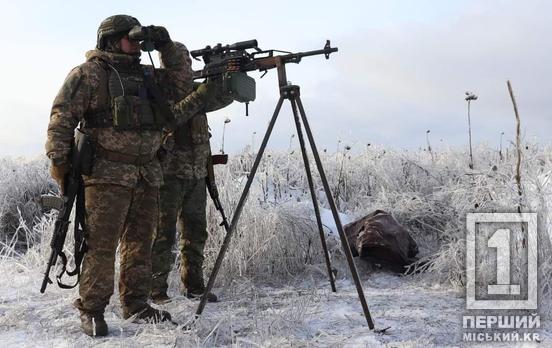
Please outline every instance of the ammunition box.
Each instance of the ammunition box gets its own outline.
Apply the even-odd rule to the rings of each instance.
[[[235,101],[242,102],[250,102],[255,100],[256,94],[256,84],[255,79],[242,72],[233,72],[229,73],[225,73],[223,77],[223,87],[224,91],[230,95]]]

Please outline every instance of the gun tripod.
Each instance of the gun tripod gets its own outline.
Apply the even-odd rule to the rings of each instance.
[[[309,187],[317,222],[320,237],[324,253],[327,270],[332,291],[336,293],[335,281],[332,271],[315,190],[304,138],[301,123],[303,124],[315,161],[332,214],[335,221],[341,242],[356,288],[369,329],[373,330],[374,326],[364,294],[363,290],[351,252],[349,244],[344,232],[337,210],[320,158],[300,97],[300,87],[296,85],[288,85],[286,76],[285,63],[278,59],[276,65],[278,72],[280,97],[267,129],[235,211],[234,215],[216,260],[205,290],[196,312],[196,318],[201,314],[206,304],[208,294],[212,288],[226,252],[229,246],[231,237],[238,222],[252,183],[276,121],[285,99],[289,100],[291,105]]]

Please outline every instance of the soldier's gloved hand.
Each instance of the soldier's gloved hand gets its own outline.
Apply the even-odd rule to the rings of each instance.
[[[64,183],[66,174],[69,173],[70,169],[70,164],[66,162],[62,162],[64,163],[60,163],[56,164],[52,163],[50,170],[51,177],[54,179],[59,186],[62,191],[63,191],[64,187]]]
[[[178,102],[172,107],[172,111],[175,116],[176,122],[180,126],[201,112],[207,112],[204,110],[208,109],[212,102],[216,101],[223,93],[222,85],[221,82],[209,81],[197,85],[197,89],[194,85],[195,90],[182,100]]]
[[[208,81],[200,84],[195,91],[205,104],[206,103],[207,103],[214,99],[220,92],[222,87],[221,86],[220,82],[210,81]]]
[[[170,35],[169,34],[166,28],[162,26],[152,26],[154,48],[157,50],[161,49],[162,47],[171,41]]]

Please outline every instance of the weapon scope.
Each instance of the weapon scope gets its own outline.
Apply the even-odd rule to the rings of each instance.
[[[192,51],[190,53],[191,56],[196,59],[197,57],[207,55],[219,54],[226,51],[235,50],[258,49],[258,44],[257,40],[249,40],[245,41],[237,42],[233,44],[223,46],[223,45],[219,43],[213,47],[207,45],[205,48]]]

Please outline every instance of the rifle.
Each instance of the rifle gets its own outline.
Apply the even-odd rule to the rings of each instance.
[[[331,53],[339,51],[337,47],[331,47],[328,39],[323,49],[304,52],[293,53],[279,50],[261,50],[258,46],[257,40],[249,40],[227,45],[218,44],[213,47],[207,46],[202,49],[191,51],[190,55],[197,60],[200,56],[205,64],[204,68],[193,73],[193,79],[211,78],[222,79],[222,89],[237,101],[246,103],[246,116],[248,112],[248,103],[254,101],[256,96],[255,89],[255,80],[247,75],[248,71],[258,70],[264,72],[261,78],[265,76],[268,70],[290,63],[300,63],[303,57],[323,54],[327,60]],[[287,81],[284,70],[278,69],[279,81]],[[274,53],[286,53],[278,56]]]
[[[66,175],[62,192],[62,197],[47,195],[41,196],[41,203],[44,209],[54,209],[58,211],[58,215],[55,224],[50,244],[51,250],[41,287],[39,292],[44,293],[48,284],[52,284],[50,277],[51,268],[56,265],[58,257],[61,259],[62,267],[56,278],[59,287],[66,289],[74,288],[78,284],[80,276],[80,265],[87,249],[86,241],[84,233],[85,210],[84,193],[84,184],[81,174],[90,174],[92,161],[92,145],[88,136],[77,129],[71,152],[72,163],[70,172]],[[74,227],[74,256],[75,268],[71,271],[67,270],[67,257],[64,252],[63,249],[70,222],[70,218],[74,203],[76,205]],[[62,282],[62,277],[65,273],[69,276],[77,276],[76,282],[72,285],[67,285]]]
[[[219,198],[219,194],[216,185],[214,173],[214,164],[226,164],[228,159],[228,155],[214,155],[209,157],[207,165],[207,170],[208,174],[206,180],[206,185],[210,196],[213,202],[215,207],[220,213],[222,217],[222,221],[219,226],[224,226],[227,233],[229,231],[230,227],[223,208]]]

